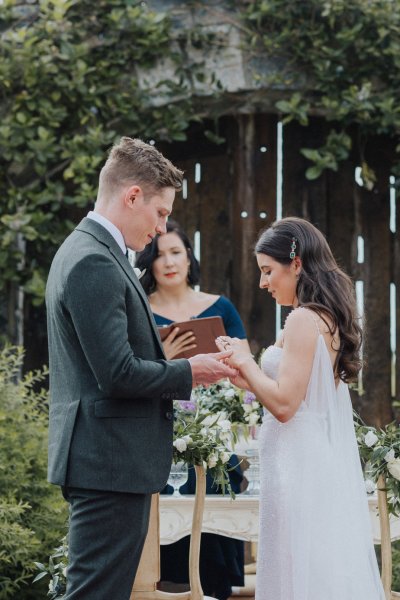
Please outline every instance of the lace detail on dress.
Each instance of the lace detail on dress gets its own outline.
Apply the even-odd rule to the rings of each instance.
[[[262,355],[260,363],[261,369],[267,376],[277,381],[280,359],[281,361],[282,348],[275,345],[273,345],[266,348],[266,349]]]

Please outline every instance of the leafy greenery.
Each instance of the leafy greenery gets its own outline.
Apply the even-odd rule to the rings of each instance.
[[[261,418],[263,413],[261,405],[256,399],[255,395],[250,392],[244,391],[230,383],[228,378],[217,383],[207,386],[199,386],[193,390],[192,396],[197,402],[201,411],[208,413],[220,415],[223,413],[224,418],[229,420],[233,426],[239,424],[253,426],[261,423]]]
[[[362,421],[359,416],[355,414],[354,420],[358,445],[360,456],[363,461],[368,467],[368,476],[375,485],[380,474],[384,475],[386,483],[386,487],[388,495],[388,504],[389,512],[397,516],[400,515],[400,427],[395,423],[389,423],[384,429],[380,429],[370,426],[366,426]]]
[[[56,248],[73,227],[73,223],[95,198],[99,168],[107,150],[121,133],[149,140],[183,140],[189,121],[198,118],[189,99],[193,79],[201,75],[201,61],[185,63],[188,44],[201,47],[202,35],[194,28],[171,37],[171,21],[168,14],[151,11],[145,2],[138,0],[98,0],[95,4],[89,0],[41,0],[21,6],[14,0],[3,0],[0,13],[0,240],[0,291],[11,282],[21,283],[36,303],[42,302],[48,267]],[[150,77],[146,80],[149,68],[157,64],[174,76],[174,80],[162,79],[154,87]],[[167,102],[171,96],[180,98],[180,102]]]
[[[209,470],[216,484],[220,486],[223,494],[227,488],[233,498],[235,496],[230,486],[227,464],[230,457],[231,423],[222,413],[214,414],[203,409],[194,402],[180,401],[174,401],[174,442],[173,459],[175,463],[182,461],[190,465],[203,465],[205,469]]]
[[[50,578],[48,594],[51,600],[54,600],[63,598],[66,591],[68,559],[68,546],[67,537],[64,537],[61,541],[61,545],[55,549],[54,553],[50,556],[48,566],[38,562],[34,563],[39,570],[39,574],[34,578],[34,583],[41,580],[45,577]]]
[[[0,600],[14,599],[25,600],[41,597],[40,592],[43,587],[32,589],[30,585],[35,568],[34,559],[42,560],[47,557],[65,528],[67,517],[66,504],[62,498],[59,489],[46,483],[47,459],[47,395],[44,390],[34,391],[46,375],[45,371],[27,374],[22,380],[18,379],[24,353],[19,349],[7,347],[0,352]]]
[[[326,168],[337,170],[339,161],[344,160],[349,156],[352,139],[356,139],[362,178],[369,190],[374,186],[374,173],[365,158],[366,145],[372,136],[385,135],[397,145],[400,128],[400,4],[395,0],[311,0],[299,2],[295,0],[255,0],[247,4],[245,15],[249,46],[254,53],[269,56],[276,64],[276,72],[267,79],[281,89],[294,90],[288,99],[280,100],[276,106],[284,116],[283,123],[295,120],[304,126],[308,124],[310,115],[322,115],[333,125],[322,148],[303,151],[312,164],[306,174],[309,179],[314,179]],[[397,155],[397,174],[400,174],[399,161]],[[240,0],[234,4],[243,7]]]

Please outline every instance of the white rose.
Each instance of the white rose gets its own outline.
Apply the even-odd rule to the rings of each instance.
[[[387,463],[388,461],[388,463],[394,460],[395,458],[395,454],[394,449],[390,449],[386,454],[384,458]]]
[[[375,483],[371,479],[367,479],[366,481],[365,479],[365,484],[366,492],[369,493],[373,493],[375,490]]]
[[[184,435],[182,439],[186,442],[187,445],[191,445],[189,444],[193,443],[193,439],[188,435]]]
[[[364,439],[365,444],[369,447],[371,447],[376,444],[376,443],[378,440],[378,438],[374,432],[370,430],[365,436]]]
[[[177,452],[182,452],[186,451],[187,447],[187,443],[186,443],[185,439],[181,438],[177,438],[173,443],[174,447],[179,451]]]
[[[257,401],[252,401],[252,405],[251,403],[252,409],[257,411],[260,407],[259,402]]]
[[[391,475],[396,479],[400,481],[400,458],[396,458],[398,459],[394,459],[389,462],[388,463],[388,470]]]
[[[235,391],[232,389],[228,389],[224,394],[226,399],[229,399],[234,397],[235,395]]]
[[[230,456],[231,455],[227,452],[224,451],[220,453],[220,459],[224,465],[229,460]]]
[[[208,428],[204,427],[200,430],[200,434],[204,437],[208,435]]]
[[[256,425],[259,421],[259,414],[257,413],[250,413],[246,419],[250,426]]]
[[[231,422],[228,420],[225,419],[217,422],[222,431],[226,432],[231,430]]]
[[[245,414],[247,414],[253,411],[253,408],[251,404],[245,404],[247,403],[241,404]]]
[[[202,422],[203,426],[206,427],[207,427],[215,423],[216,419],[216,417],[211,415],[208,415]]]
[[[231,442],[231,434],[228,430],[227,432],[224,431],[220,433],[220,440],[226,444]]]
[[[211,454],[208,459],[208,467],[211,468],[215,467],[218,461],[217,455]]]

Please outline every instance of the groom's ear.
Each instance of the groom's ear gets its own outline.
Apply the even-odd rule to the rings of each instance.
[[[126,190],[124,197],[124,203],[127,208],[133,208],[135,204],[139,199],[143,199],[143,191],[141,187],[137,185],[133,185]]]

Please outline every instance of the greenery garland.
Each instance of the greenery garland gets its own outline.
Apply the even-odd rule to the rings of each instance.
[[[333,125],[322,147],[302,150],[312,164],[306,172],[307,179],[315,179],[327,168],[336,171],[340,161],[347,159],[352,147],[353,133],[356,129],[362,180],[367,189],[372,189],[375,182],[375,173],[367,162],[365,152],[368,139],[381,134],[392,140],[395,166],[392,173],[400,175],[399,151],[400,113],[400,3],[394,0],[312,0],[254,0],[246,4],[245,17],[248,47],[256,56],[268,56],[276,68],[272,75],[263,77],[258,70],[256,77],[263,83],[281,90],[290,98],[278,101],[275,106],[283,116],[284,124],[294,120],[306,126],[311,115],[322,115]],[[240,9],[245,4],[240,0],[234,0],[234,5]]]
[[[173,31],[169,13],[152,11],[146,2],[138,0],[98,0],[95,4],[89,0],[40,0],[20,5],[13,0],[3,0],[0,12],[0,248],[0,292],[12,284],[22,284],[37,305],[42,302],[49,265],[56,249],[85,209],[95,201],[99,170],[107,150],[121,133],[146,140],[167,141],[184,140],[189,121],[200,118],[191,101],[192,79],[201,76],[202,60],[187,62],[188,49],[195,43],[200,47],[209,37],[197,28]],[[155,87],[145,78],[149,68],[166,63],[171,78],[160,81]]]
[[[387,425],[383,429],[365,425],[359,416],[355,412],[354,421],[358,445],[360,456],[365,466],[366,490],[370,493],[375,490],[379,475],[384,475],[386,483],[385,483],[388,496],[388,506],[389,512],[395,516],[400,516],[400,427],[394,422]]]

